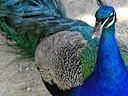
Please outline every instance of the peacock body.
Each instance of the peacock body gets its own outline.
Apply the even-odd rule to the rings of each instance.
[[[39,42],[41,42],[42,38],[53,34],[58,32],[67,30],[69,33],[69,31],[72,32],[76,31],[80,33],[87,41],[89,41],[87,45],[88,45],[88,49],[86,49],[85,54],[87,54],[87,56],[85,55],[81,56],[82,58],[80,59],[88,58],[87,61],[92,65],[88,67],[91,67],[91,69],[94,64],[93,65],[92,61],[95,62],[96,56],[95,54],[98,53],[94,50],[97,49],[97,45],[99,41],[97,39],[93,40],[91,38],[93,27],[90,26],[86,23],[82,21],[77,20],[73,20],[65,17],[66,16],[62,14],[65,12],[61,12],[58,6],[55,6],[55,3],[57,3],[50,0],[8,0],[1,0],[0,3],[0,26],[2,30],[6,32],[8,37],[6,38],[10,38],[16,42],[16,45],[23,49],[30,57],[34,57],[36,48]],[[84,69],[83,72],[86,74],[88,74],[87,72],[90,72],[89,69],[86,73]],[[89,52],[94,53],[93,57],[89,54],[91,53]],[[83,62],[83,67],[85,64],[89,65],[85,62]],[[58,4],[56,4],[56,5],[60,5]],[[92,47],[93,45],[94,47],[94,48]]]
[[[84,83],[81,87],[76,88],[73,94],[73,96],[127,96],[128,94],[127,89],[128,91],[128,72],[124,62],[119,51],[117,43],[115,37],[115,30],[116,14],[113,8],[114,7],[106,6],[102,6],[101,9],[100,7],[96,13],[96,19],[98,23],[97,22],[96,27],[98,26],[99,29],[102,29],[102,35],[100,41],[98,52],[98,55],[95,68],[93,73],[91,75]]]
[[[93,27],[89,26],[89,25],[82,21],[77,20],[73,20],[66,17],[64,13],[60,11],[59,7],[57,6],[58,4],[55,5],[56,2],[52,2],[55,0],[1,0],[0,3],[0,28],[7,33],[9,39],[15,40],[16,41],[16,45],[20,46],[26,52],[33,57],[34,55],[35,57],[35,61],[37,66],[46,85],[49,89],[49,91],[53,90],[53,96],[65,96],[87,96],[83,94],[87,94],[85,89],[86,85],[86,79],[89,83],[91,81],[87,78],[93,77],[92,74],[95,73],[95,67],[94,67],[96,62],[97,54],[99,43],[99,39],[92,39],[92,35]],[[122,56],[124,57],[125,62],[128,62],[128,57],[126,53],[120,48]],[[92,95],[92,96],[96,96],[97,95]],[[58,94],[55,93],[58,92]],[[111,95],[114,96],[116,95]]]
[[[52,84],[56,83],[60,89],[61,88],[69,88],[69,90],[65,90],[66,93],[60,92],[60,94],[54,95],[52,96],[122,96],[127,96],[128,94],[127,89],[128,91],[128,86],[127,88],[128,82],[128,75],[127,68],[122,58],[117,45],[115,37],[115,29],[116,15],[113,7],[107,6],[103,6],[99,8],[99,9],[96,13],[96,19],[97,21],[95,31],[99,31],[99,29],[102,29],[102,35],[100,41],[98,52],[98,56],[97,58],[96,65],[92,74],[87,78],[82,78],[83,76],[81,72],[71,68],[76,68],[77,65],[77,69],[79,70],[81,63],[82,62],[87,59],[82,59],[84,60],[80,62],[78,62],[80,58],[79,55],[81,54],[79,53],[75,53],[79,56],[74,56],[79,58],[73,59],[75,63],[72,64],[71,62],[66,65],[67,64],[62,62],[61,64],[64,64],[66,66],[73,66],[71,67],[63,67],[68,69],[67,73],[64,69],[56,66],[58,68],[57,70],[57,74],[60,74],[61,76],[65,76],[60,73],[66,74],[66,77],[58,78],[54,77]],[[82,41],[83,40],[77,40],[77,43],[73,43],[74,46],[78,46],[80,47],[75,47],[76,51],[75,49],[76,52],[81,52],[81,51],[86,52],[87,47],[88,49],[87,44],[87,42],[79,42],[82,44],[78,44],[78,42],[78,41]],[[47,60],[42,58],[40,55],[38,58],[39,59],[41,58],[41,60],[36,60],[36,61],[40,61],[42,60],[42,62],[38,62],[37,64],[39,64],[40,68],[43,69],[41,64],[44,62],[48,62]],[[71,46],[71,48],[64,45],[65,47],[59,52],[63,54],[66,52],[68,53],[68,51],[70,52],[70,50],[63,52],[62,51],[63,50],[71,49],[74,54],[75,54]],[[43,47],[43,45],[45,41],[42,41],[37,48],[37,54],[39,54],[39,50],[43,53],[41,49],[38,49],[39,48],[41,48],[41,44]],[[54,45],[62,46],[63,42],[65,44],[68,44],[62,40],[60,45],[57,43]],[[57,49],[57,52],[55,56],[60,56],[62,55],[57,55],[59,53]],[[75,78],[75,80],[73,77],[77,76],[75,75],[76,73],[79,79]],[[70,42],[70,37],[69,35],[67,40]],[[71,81],[69,80],[70,76],[73,76]],[[87,67],[84,67],[82,66],[83,71]],[[73,55],[69,54],[72,56],[67,56],[67,58],[69,57],[73,57]],[[56,79],[60,80],[58,85],[58,83]],[[46,79],[44,75],[41,76],[45,78],[43,79]],[[72,82],[76,82],[77,83],[76,85]],[[80,80],[82,80],[83,83],[82,84]],[[65,57],[66,59],[66,55],[62,56]],[[72,69],[74,72],[71,73]],[[55,62],[51,64],[56,64]],[[59,49],[62,48],[64,47],[60,47]],[[72,41],[73,41],[72,37],[71,40]],[[56,57],[59,58],[60,61],[60,57]],[[51,76],[55,76],[55,75],[51,75]],[[55,34],[58,35],[59,33]],[[59,61],[56,59],[54,60]],[[46,70],[44,69],[45,70],[40,70],[42,71]],[[77,34],[78,36],[80,35],[78,34]],[[64,40],[66,38],[65,36]],[[78,51],[79,48],[80,51]],[[50,60],[49,64],[51,62]],[[69,74],[68,73],[69,72],[71,72]],[[63,84],[61,85],[59,85],[59,84]],[[59,37],[61,36],[56,36]],[[86,45],[86,46],[82,46],[85,45]],[[54,47],[57,48],[59,47]],[[84,54],[83,52],[82,55]],[[54,70],[53,73],[55,72]],[[65,82],[60,82],[63,81]]]

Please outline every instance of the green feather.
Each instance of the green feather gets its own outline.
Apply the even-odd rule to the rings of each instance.
[[[85,79],[87,79],[91,74],[94,70],[96,62],[98,50],[98,46],[94,46],[93,43],[90,43],[90,45],[89,43],[87,47],[81,54],[80,60],[81,64],[81,71],[84,75]],[[128,56],[127,52],[126,52],[121,48],[119,48],[120,52],[125,64],[126,64],[127,67],[128,65]],[[98,45],[98,42],[95,42],[95,45],[97,43]],[[99,41],[98,39],[97,41]]]
[[[120,47],[120,52],[125,64],[126,64],[127,67],[128,65],[128,56],[127,52],[126,52],[122,49]]]
[[[81,70],[84,75],[84,76],[87,80],[88,76],[90,76],[94,69],[95,63],[96,63],[97,53],[98,48],[96,47],[89,47],[91,48],[86,48],[82,53],[81,58],[80,56],[81,66]]]

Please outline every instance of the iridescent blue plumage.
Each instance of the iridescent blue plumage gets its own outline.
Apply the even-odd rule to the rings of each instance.
[[[126,67],[119,51],[117,43],[115,37],[115,29],[116,15],[113,15],[112,20],[110,20],[110,16],[115,13],[114,8],[109,6],[104,6],[100,8],[99,9],[96,13],[96,19],[99,21],[103,22],[107,19],[105,26],[103,27],[102,34],[98,51],[98,55],[96,64],[95,69],[92,75],[86,80],[82,86],[75,88],[74,89],[72,92],[72,96],[128,96],[128,73]],[[111,23],[111,26],[107,27],[107,26]]]

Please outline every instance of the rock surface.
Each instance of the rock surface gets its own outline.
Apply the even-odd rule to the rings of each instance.
[[[35,65],[33,60],[31,60],[19,59],[19,55],[17,53],[16,55],[16,50],[19,50],[17,49],[12,48],[14,47],[9,47],[7,44],[7,40],[2,36],[0,34],[0,96],[51,96],[50,94],[45,87],[43,83],[40,75]]]

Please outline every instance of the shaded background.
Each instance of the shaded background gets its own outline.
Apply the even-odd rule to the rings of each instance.
[[[68,17],[74,19],[78,19],[84,21],[93,26],[94,26],[95,22],[95,13],[98,8],[98,5],[96,4],[96,0],[62,0],[60,1],[62,2],[66,12],[67,16]],[[125,43],[126,47],[128,46],[128,30],[127,32],[128,28],[128,0],[106,0],[107,4],[108,4],[114,7],[116,11],[117,15],[117,19],[116,28],[117,32],[116,33],[117,38],[121,40],[122,42],[120,43]],[[61,0],[59,0],[57,0],[59,1]]]
[[[20,59],[16,58],[20,56],[14,52],[18,51],[19,50],[8,46],[7,47],[6,39],[2,36],[0,36],[0,96],[51,96],[43,84],[39,73],[35,66],[34,62],[31,60],[18,60]],[[63,4],[64,5],[60,7],[64,7],[66,12],[67,17],[74,19],[77,19],[82,20],[93,26],[94,26],[95,22],[95,13],[98,8],[98,7],[96,4],[96,0],[55,0],[59,2],[61,1]],[[111,5],[116,9],[118,22],[117,23],[116,27],[117,31],[116,34],[117,38],[121,40],[121,43],[125,43],[125,44],[127,48],[128,42],[128,30],[127,32],[128,26],[128,0],[106,0],[107,3]]]

